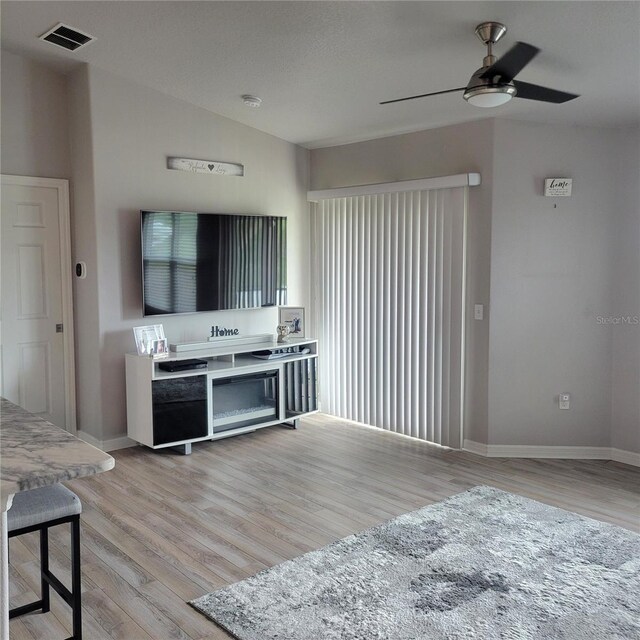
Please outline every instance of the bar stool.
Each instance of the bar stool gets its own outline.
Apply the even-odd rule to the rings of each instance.
[[[40,610],[44,613],[50,611],[50,586],[54,589],[72,609],[72,626],[73,634],[68,640],[82,640],[81,603],[80,532],[80,515],[82,508],[79,498],[71,491],[60,484],[50,486],[26,491],[15,494],[11,507],[7,512],[7,534],[9,538],[36,531],[40,531],[40,557],[41,599],[32,603],[9,610],[9,617],[13,618],[31,612]],[[70,591],[49,569],[49,556],[48,533],[49,527],[70,522],[71,540],[71,564],[72,586]]]

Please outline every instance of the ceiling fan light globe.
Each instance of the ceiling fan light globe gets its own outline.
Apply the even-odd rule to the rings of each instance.
[[[515,86],[507,85],[496,87],[478,87],[466,90],[464,94],[464,99],[472,105],[477,107],[488,108],[496,107],[504,104],[510,101],[517,93]]]

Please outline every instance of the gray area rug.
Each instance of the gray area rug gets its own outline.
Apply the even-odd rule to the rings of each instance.
[[[632,532],[489,487],[478,487],[402,516],[262,572],[189,603],[240,640],[360,640],[483,639],[520,640],[640,638],[640,536]]]

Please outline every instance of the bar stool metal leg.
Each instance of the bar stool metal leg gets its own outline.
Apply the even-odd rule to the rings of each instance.
[[[40,531],[40,566],[41,588],[41,592],[42,612],[46,612],[50,611],[50,589],[49,582],[45,579],[45,575],[49,572],[49,557],[48,553],[49,549],[48,544],[48,528],[42,528]]]
[[[80,551],[80,521],[79,516],[76,516],[70,525],[71,531],[71,538],[72,552],[71,556],[72,568],[72,585],[71,592],[73,601],[72,605],[73,628],[73,640],[82,640],[82,615],[81,592],[81,574]]]

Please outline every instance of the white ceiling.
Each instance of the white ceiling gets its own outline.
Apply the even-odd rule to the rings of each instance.
[[[417,130],[493,116],[598,126],[622,126],[638,123],[640,116],[640,2],[480,2],[282,2],[108,1],[2,1],[2,48],[40,60],[66,73],[80,60],[277,136],[311,148]],[[488,19],[505,23],[509,30],[495,51],[499,57],[518,39],[533,44],[542,50],[518,79],[580,94],[578,99],[560,106],[518,99],[490,111],[469,105],[456,93],[385,106],[377,105],[382,100],[464,86],[486,52],[474,33],[475,25]],[[97,37],[97,41],[73,54],[36,39],[59,20]],[[263,98],[260,110],[246,108],[239,97],[247,92]]]

